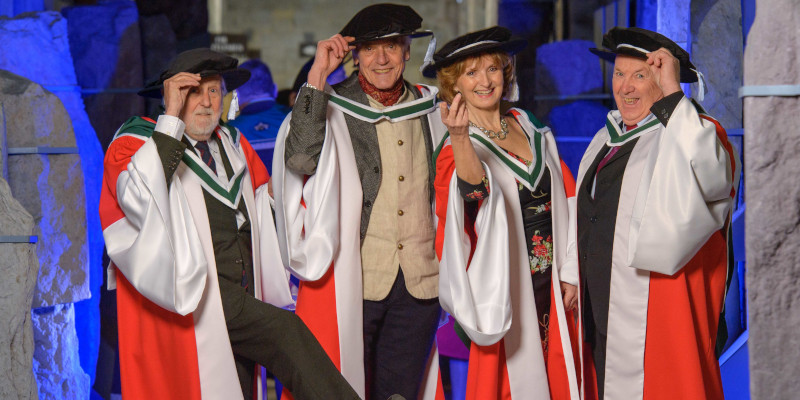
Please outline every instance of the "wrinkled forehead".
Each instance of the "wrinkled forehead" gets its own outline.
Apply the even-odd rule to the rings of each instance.
[[[618,54],[615,58],[614,67],[615,70],[628,70],[649,69],[649,65],[647,64],[646,59],[641,58],[622,54]]]

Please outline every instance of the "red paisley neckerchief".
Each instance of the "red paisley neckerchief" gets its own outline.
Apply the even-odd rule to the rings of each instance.
[[[403,79],[399,79],[392,88],[385,90],[379,89],[367,81],[367,80],[360,72],[358,75],[358,79],[362,89],[365,93],[386,107],[394,105],[400,98],[403,92]]]

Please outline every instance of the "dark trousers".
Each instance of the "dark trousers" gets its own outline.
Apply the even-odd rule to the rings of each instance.
[[[316,339],[299,317],[293,313],[260,301],[247,293],[241,285],[220,279],[220,289],[227,328],[236,364],[240,382],[245,399],[253,399],[253,386],[254,368],[256,363],[265,366],[293,395],[296,400],[311,399],[360,399],[357,394],[339,372]]]
[[[416,299],[407,291],[402,271],[400,271],[388,296],[380,301],[364,301],[364,348],[367,400],[383,400],[394,394],[399,394],[408,399],[416,399],[417,395],[430,352],[434,334],[437,328],[441,310],[437,298],[424,300]]]

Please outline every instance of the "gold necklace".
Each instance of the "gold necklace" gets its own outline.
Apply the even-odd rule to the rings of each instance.
[[[492,139],[505,140],[509,132],[507,123],[504,118],[501,117],[500,120],[501,130],[497,132],[487,129],[483,127],[479,126],[471,121],[469,121],[469,126],[477,128],[489,138]]]

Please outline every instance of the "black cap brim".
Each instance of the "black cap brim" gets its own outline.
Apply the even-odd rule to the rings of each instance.
[[[527,46],[527,41],[523,39],[514,39],[509,41],[501,42],[485,43],[468,48],[451,55],[444,59],[437,62],[433,61],[422,70],[423,77],[431,78],[435,78],[438,70],[453,64],[458,61],[467,58],[480,54],[498,52],[504,52],[512,56]]]
[[[239,68],[222,72],[212,71],[203,71],[199,73],[202,79],[210,76],[221,75],[225,82],[225,87],[227,91],[232,91],[241,86],[248,81],[251,75],[250,70]],[[158,99],[162,98],[163,81],[160,79],[149,84],[143,89],[138,92],[138,95],[145,97]]]
[[[679,60],[680,66],[680,82],[685,83],[692,83],[698,80],[696,69],[690,60],[690,54],[673,41],[665,36],[653,31],[635,27],[626,28],[616,27],[610,30],[604,35],[602,45],[603,49],[595,48],[589,49],[592,53],[607,61],[614,63],[619,54],[646,60],[649,53],[663,47]]]
[[[349,44],[354,46],[369,42],[384,40],[399,37],[410,37],[411,39],[428,36],[430,36],[434,33],[431,31],[417,31],[410,33],[398,33],[390,34],[385,36],[377,37],[363,37],[357,38],[351,42]]]

